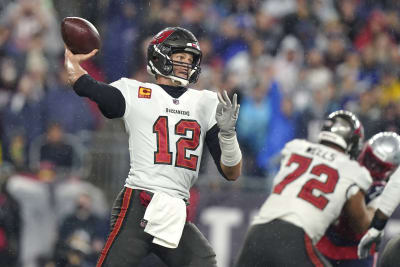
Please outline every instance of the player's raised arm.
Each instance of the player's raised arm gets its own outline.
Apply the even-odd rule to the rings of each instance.
[[[80,63],[93,57],[98,51],[98,49],[93,49],[90,53],[86,54],[73,54],[65,45],[65,58],[64,65],[67,71],[68,76],[68,80],[71,86],[73,86],[76,81],[82,76],[86,74],[88,74],[86,70],[81,67]]]
[[[237,96],[238,95],[234,94],[232,103],[229,98],[225,89],[222,93],[218,92],[219,103],[217,106],[216,114],[216,118],[217,124],[220,130],[218,135],[221,152],[221,160],[220,162],[221,168],[227,179],[232,180],[236,180],[241,174],[242,159],[242,155],[237,139],[235,127],[236,127],[236,122],[238,118],[240,106],[237,102]]]
[[[358,248],[358,257],[363,258],[368,257],[370,249],[373,244],[379,244],[383,234],[383,230],[388,220],[400,202],[400,170],[398,167],[395,172],[391,176],[388,183],[385,188],[379,200],[377,209],[374,215],[373,219],[367,232],[363,237],[360,242]]]
[[[89,75],[85,69],[83,69],[80,63],[94,56],[98,50],[96,49],[87,54],[73,54],[66,46],[65,51],[65,67],[67,71],[69,83],[73,88],[76,93],[80,96],[88,97],[93,101],[97,103],[103,115],[109,119],[122,117],[124,115],[126,106],[125,100],[121,92],[117,88],[105,83],[97,81]]]

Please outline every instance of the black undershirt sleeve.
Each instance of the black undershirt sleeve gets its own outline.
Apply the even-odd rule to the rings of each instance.
[[[217,168],[219,172],[223,177],[227,179],[227,178],[223,172],[220,165],[221,153],[218,136],[219,130],[219,129],[216,123],[211,129],[207,131],[206,135],[206,139],[205,141],[208,148],[213,158]]]
[[[80,96],[88,97],[88,98],[97,103],[98,106],[102,113],[105,117],[110,119],[123,117],[125,112],[126,104],[124,97],[120,91],[116,88],[108,84],[101,82],[97,81],[89,75],[85,74],[76,81],[73,86],[74,91]]]

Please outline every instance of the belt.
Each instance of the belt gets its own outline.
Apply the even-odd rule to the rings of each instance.
[[[147,207],[150,202],[152,197],[155,194],[152,192],[144,190],[138,190],[140,189],[136,190],[140,192],[139,195],[141,203],[143,206]],[[187,199],[183,199],[184,203],[185,201],[186,206],[189,206],[190,204],[189,200]]]

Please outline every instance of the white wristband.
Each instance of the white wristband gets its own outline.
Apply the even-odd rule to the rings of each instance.
[[[378,207],[386,216],[390,217],[394,211],[400,203],[400,168],[398,168],[391,176],[382,193],[379,197],[378,206]]]
[[[231,167],[236,165],[240,162],[242,158],[242,154],[237,140],[236,133],[233,137],[229,138],[223,137],[219,132],[218,137],[221,150],[221,163],[226,166]]]

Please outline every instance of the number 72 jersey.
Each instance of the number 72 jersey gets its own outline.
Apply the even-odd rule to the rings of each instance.
[[[156,191],[160,191],[179,198],[189,198],[189,190],[197,179],[206,133],[216,124],[215,113],[218,102],[216,93],[210,91],[189,89],[176,100],[158,85],[151,83],[143,83],[131,79],[123,78],[111,84],[111,85],[119,89],[125,98],[126,106],[124,117],[125,128],[129,135],[130,171],[125,183],[127,187]]]
[[[366,191],[372,183],[372,180],[367,169],[359,165],[357,161],[351,160],[348,155],[321,144],[317,144],[302,140],[296,139],[286,144],[282,152],[283,156],[281,163],[281,167],[274,180],[274,184],[272,192],[261,208],[253,223],[256,224],[265,223],[278,218],[292,223],[304,229],[315,244],[322,237],[329,225],[337,219],[340,214],[343,207],[348,198],[359,189]]]

